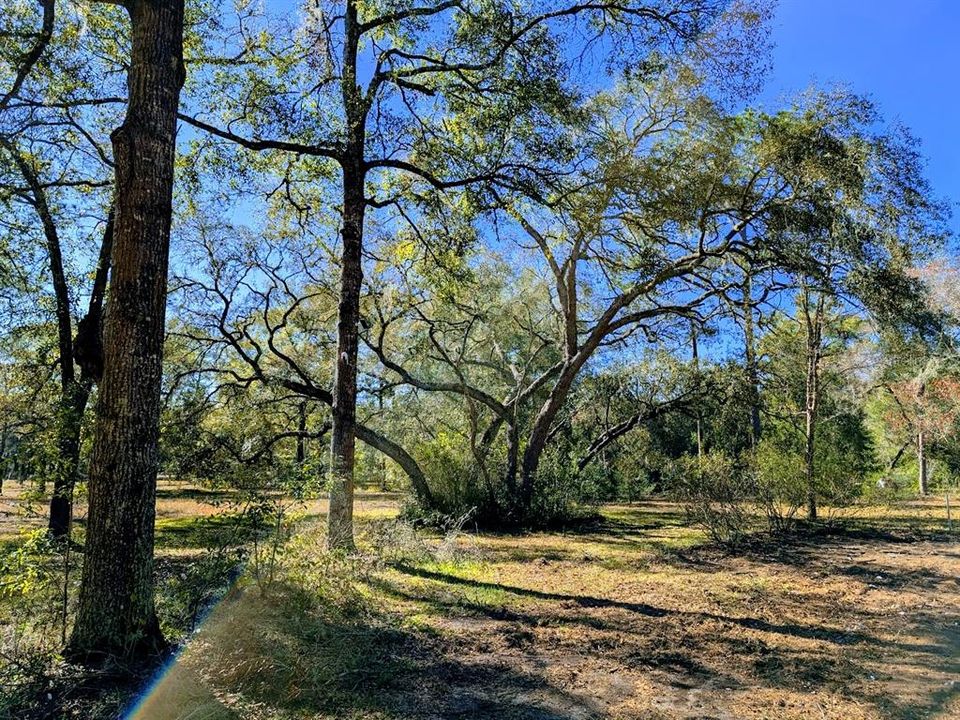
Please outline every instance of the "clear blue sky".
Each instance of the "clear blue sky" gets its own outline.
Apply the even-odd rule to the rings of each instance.
[[[928,175],[936,191],[955,203],[960,200],[960,25],[960,0],[782,0],[773,23],[774,66],[764,97],[768,102],[799,92],[814,82],[822,84],[840,83],[873,99],[888,120],[898,120],[910,128],[923,142],[923,151],[928,160]],[[960,233],[960,208],[954,207],[953,227]]]

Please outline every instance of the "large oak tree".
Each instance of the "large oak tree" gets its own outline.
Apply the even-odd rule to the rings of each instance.
[[[183,58],[184,0],[128,0],[132,42],[129,66],[127,112],[123,124],[112,134],[116,190],[109,310],[105,328],[103,369],[89,477],[89,512],[84,566],[77,618],[69,646],[72,653],[86,657],[103,653],[130,657],[164,645],[154,608],[153,554],[161,381],[172,204],[177,108],[185,76]]]
[[[572,77],[594,52],[594,69],[612,57],[641,66],[654,50],[674,49],[700,37],[726,4],[712,0],[651,0],[647,2],[568,2],[548,0],[526,4],[461,0],[379,5],[347,0],[306,7],[307,25],[277,33],[277,19],[262,35],[251,30],[253,22],[242,23],[237,31],[235,73],[221,72],[216,118],[183,115],[195,127],[254,151],[324,159],[334,164],[340,183],[340,278],[335,365],[332,398],[331,484],[328,541],[331,547],[350,548],[353,544],[353,469],[355,452],[360,305],[363,276],[364,230],[369,209],[395,207],[403,198],[470,187],[534,187],[541,185],[565,150],[554,135],[537,131],[569,113],[577,89]],[[277,40],[262,43],[272,33]]]

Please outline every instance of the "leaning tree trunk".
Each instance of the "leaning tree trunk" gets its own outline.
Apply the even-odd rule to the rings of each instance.
[[[159,650],[164,645],[154,607],[153,558],[161,378],[174,166],[176,115],[184,73],[182,53],[184,0],[133,0],[126,5],[131,17],[132,50],[128,76],[128,104],[125,122],[112,134],[116,181],[116,209],[109,311],[104,334],[104,368],[97,411],[89,480],[89,505],[85,557],[77,617],[69,647],[72,655],[89,658],[104,655],[134,658],[143,653]]]
[[[520,471],[519,508],[524,515],[528,514],[531,508],[535,489],[536,476],[549,436],[551,427],[567,399],[574,380],[585,360],[579,356],[574,361],[565,365],[550,393],[536,417],[523,452]]]

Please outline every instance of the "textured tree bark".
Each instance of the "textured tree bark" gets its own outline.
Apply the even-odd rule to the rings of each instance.
[[[89,479],[89,510],[84,564],[77,618],[67,652],[88,660],[115,655],[130,660],[165,647],[154,609],[153,559],[159,412],[175,148],[176,115],[184,73],[182,56],[184,0],[133,0],[126,5],[131,17],[132,50],[128,78],[128,104],[125,122],[112,134],[116,177],[116,208],[109,310],[104,335],[104,370],[100,390]]]
[[[352,550],[354,546],[353,535],[353,509],[356,420],[359,301],[362,279],[362,234],[365,205],[363,194],[363,172],[345,163],[343,175],[344,206],[342,235],[341,282],[338,315],[337,354],[333,394],[333,425],[331,443],[331,478],[328,523],[328,546],[332,549]]]
[[[360,33],[356,0],[348,0],[345,7],[342,94],[347,127],[347,139],[341,161],[343,189],[341,279],[338,310],[337,351],[333,391],[329,510],[328,515],[328,548],[351,551],[354,547],[353,526],[354,466],[355,460],[359,303],[362,280],[362,251],[364,218],[366,209],[365,176],[366,105],[357,85],[357,57]]]

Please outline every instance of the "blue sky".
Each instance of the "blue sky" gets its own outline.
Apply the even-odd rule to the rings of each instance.
[[[928,163],[928,175],[936,191],[955,203],[960,200],[960,38],[956,35],[960,24],[960,0],[781,0],[773,25],[774,54],[773,69],[763,100],[771,102],[802,90],[814,82],[822,84],[841,83],[853,91],[871,96],[888,120],[899,120],[921,138]],[[960,234],[960,208],[955,208],[952,226]]]
[[[955,203],[952,225],[957,236],[960,232],[960,144],[960,38],[956,37],[960,22],[960,0],[780,0],[772,25],[774,47],[771,73],[760,102],[772,110],[813,84],[824,86],[839,84],[872,98],[888,121],[901,121],[921,139],[923,152],[928,162],[927,174],[937,194]],[[299,6],[298,0],[266,0],[271,9],[289,13]]]

